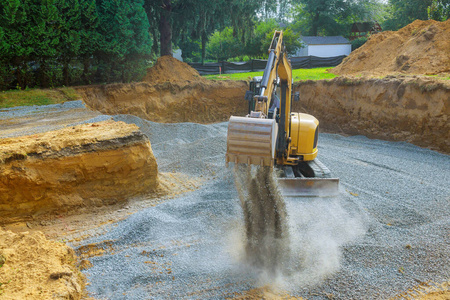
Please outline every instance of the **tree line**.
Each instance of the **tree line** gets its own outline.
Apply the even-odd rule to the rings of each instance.
[[[195,61],[264,58],[274,29],[284,29],[287,48],[292,53],[301,46],[298,40],[299,35],[341,35],[348,36],[350,25],[354,22],[377,20],[384,29],[396,30],[417,19],[433,18],[444,22],[450,15],[450,0],[390,0],[386,3],[380,0],[216,0],[212,1],[198,0],[0,0],[0,89],[33,87],[38,86],[42,87],[109,82],[127,82],[141,79],[149,65],[160,55],[171,55],[175,48],[181,49],[184,61]]]
[[[129,81],[138,78],[145,68],[141,61],[150,55],[152,43],[148,33],[149,27],[142,0],[1,0],[0,5],[0,87],[4,89],[14,87],[22,88],[38,86],[45,87],[96,82]]]

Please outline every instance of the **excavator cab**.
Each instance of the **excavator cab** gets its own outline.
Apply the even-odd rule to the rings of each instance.
[[[333,196],[339,193],[339,179],[331,177],[330,172],[317,158],[318,131],[319,121],[311,115],[291,111],[291,101],[299,98],[298,94],[293,93],[292,84],[292,71],[283,42],[282,31],[275,31],[269,51],[269,58],[263,76],[253,78],[244,97],[248,102],[248,114],[244,117],[231,116],[228,125],[227,141],[226,164],[230,163],[276,167],[279,175],[278,183],[284,196],[294,197],[303,196]]]

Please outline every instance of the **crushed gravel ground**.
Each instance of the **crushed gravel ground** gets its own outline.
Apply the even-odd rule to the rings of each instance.
[[[347,137],[330,134],[321,134],[319,142],[319,159],[341,180],[340,195],[334,198],[303,198],[287,200],[290,250],[290,264],[274,272],[247,265],[244,249],[243,216],[234,182],[232,168],[226,169],[224,163],[227,123],[204,125],[190,123],[170,124],[152,123],[129,115],[117,115],[114,119],[137,124],[150,140],[161,172],[180,172],[209,179],[200,189],[155,206],[146,208],[117,223],[106,225],[98,231],[100,235],[72,244],[76,248],[92,244],[105,249],[104,255],[90,257],[93,267],[84,271],[89,281],[87,288],[91,296],[100,299],[220,299],[233,297],[237,293],[268,284],[276,285],[291,295],[311,299],[387,299],[422,283],[448,281],[450,277],[450,186],[450,156],[407,144],[374,140],[359,136]],[[28,113],[17,109],[0,111],[0,138],[5,136],[8,117],[27,118],[34,113],[43,120],[44,126],[27,127],[26,132],[30,134],[77,122],[87,122],[111,117],[87,110],[81,102],[75,102],[56,107],[24,108]],[[64,114],[78,117],[54,126],[51,117],[63,119]]]
[[[30,135],[63,128],[67,126],[72,126],[84,123],[91,123],[111,119],[111,116],[103,115],[96,111],[89,110],[81,100],[69,101],[64,103],[58,104],[39,106],[26,106],[0,109],[0,138],[14,137],[19,136]]]
[[[113,119],[137,124],[149,137],[161,171],[176,171],[212,179],[199,190],[154,207],[147,208],[112,226],[107,234],[83,241],[83,245],[111,240],[113,250],[102,256],[92,258],[93,267],[85,272],[90,282],[88,289],[93,297],[113,299],[227,298],[245,290],[268,284],[278,285],[293,296],[315,299],[385,299],[425,282],[442,282],[449,280],[450,228],[450,161],[449,156],[407,144],[373,140],[361,136],[347,137],[323,133],[320,138],[320,158],[341,181],[340,196],[333,198],[301,198],[287,201],[291,256],[290,265],[274,273],[247,265],[244,250],[243,217],[233,179],[232,169],[226,169],[224,165],[227,123],[203,125],[189,123],[173,124],[152,123],[132,116],[120,115]]]

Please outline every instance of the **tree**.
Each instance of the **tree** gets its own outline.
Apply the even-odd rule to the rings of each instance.
[[[299,0],[299,6],[297,9],[307,20],[306,24],[310,24],[310,28],[304,28],[306,33],[309,35],[317,36],[321,32],[325,34],[329,34],[334,31],[334,28],[339,25],[337,20],[346,19],[351,12],[350,8],[351,8],[352,1],[336,0]]]
[[[210,57],[218,61],[225,60],[229,59],[229,58],[238,56],[242,54],[243,50],[239,42],[233,35],[233,28],[227,26],[224,30],[215,32],[210,36],[209,41],[206,47],[208,53],[208,57]]]
[[[85,84],[89,84],[91,81],[91,75],[90,71],[91,67],[91,60],[94,55],[99,49],[99,44],[101,37],[98,31],[99,19],[98,13],[96,5],[95,0],[80,0],[80,26],[79,30],[80,42],[79,56],[81,60],[83,67],[81,78]]]
[[[397,30],[407,25],[417,19],[424,20],[428,20],[428,15],[427,13],[428,7],[432,5],[433,0],[389,0],[389,4],[391,5],[393,13],[392,12],[392,17],[383,24],[384,29]]]
[[[158,23],[160,39],[160,55],[171,55],[172,42],[176,43],[180,41],[180,45],[186,45],[189,36],[193,40],[200,40],[202,45],[202,62],[206,55],[206,44],[209,36],[216,30],[221,30],[228,26],[233,28],[233,36],[238,36],[244,43],[252,34],[252,29],[257,19],[257,15],[276,9],[279,3],[286,3],[291,0],[217,0],[213,1],[195,0],[146,0],[145,9],[150,23]]]
[[[310,35],[314,36],[321,35],[348,35],[350,31],[350,25],[355,22],[374,20],[386,17],[386,12],[385,5],[378,0],[367,0],[363,1],[353,0],[294,0],[295,5],[293,11],[295,22],[293,26],[294,31],[298,31],[305,35]]]
[[[275,30],[283,29],[283,37],[284,43],[289,54],[293,54],[301,47],[300,34],[295,32],[290,28],[286,28],[282,29],[279,23],[274,19],[269,19],[257,23],[251,37],[244,41],[237,36],[233,36],[233,28],[227,26],[224,30],[214,32],[210,37],[207,46],[208,57],[218,60],[228,60],[226,59],[242,56],[247,56],[251,58],[258,58],[267,57],[271,41]]]
[[[98,31],[101,38],[99,42],[99,50],[95,53],[99,63],[97,73],[97,77],[107,81],[119,81],[126,82],[141,77],[146,69],[145,60],[150,55],[151,43],[147,19],[143,5],[143,1],[139,0],[97,0],[97,6],[99,17],[99,22]]]
[[[160,19],[159,24],[161,52],[160,53],[161,56],[168,55],[172,56],[172,28],[170,23],[171,21],[172,9],[173,9],[171,0],[162,0],[162,6],[160,12]]]
[[[80,34],[81,23],[80,14],[80,6],[78,0],[59,0],[56,4],[60,17],[58,21],[58,33],[59,41],[57,51],[58,49],[58,61],[62,64],[63,68],[62,71],[63,81],[65,85],[69,85],[69,64],[79,53],[81,43]]]
[[[33,83],[30,68],[34,68],[38,74],[38,80],[41,87],[48,87],[51,83],[54,74],[54,70],[51,66],[58,53],[58,45],[60,41],[60,30],[59,25],[63,16],[60,15],[56,6],[54,0],[24,0],[22,1],[13,0],[9,1],[2,1],[0,8],[4,13],[0,16],[0,25],[2,28],[4,38],[2,42],[2,57],[10,59],[10,65],[16,76],[17,85],[23,88]]]
[[[432,3],[427,9],[428,19],[433,19],[439,21],[445,21],[450,18],[450,0],[433,0]]]

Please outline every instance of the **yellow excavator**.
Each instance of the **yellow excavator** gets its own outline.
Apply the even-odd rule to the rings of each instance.
[[[262,77],[255,77],[250,83],[250,89],[246,93],[245,98],[249,103],[249,111],[247,116],[243,117],[231,116],[228,124],[227,141],[226,163],[257,165],[277,168],[278,184],[284,196],[293,197],[308,196],[312,197],[323,196],[336,196],[339,192],[339,179],[331,177],[330,171],[316,158],[318,153],[318,130],[319,122],[315,117],[308,114],[291,112],[292,100],[299,101],[299,93],[294,94],[292,87],[293,82],[291,65],[284,45],[282,31],[275,31],[269,50],[269,57]]]

